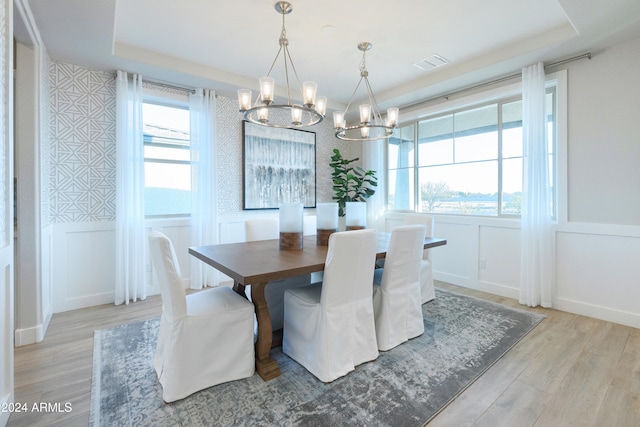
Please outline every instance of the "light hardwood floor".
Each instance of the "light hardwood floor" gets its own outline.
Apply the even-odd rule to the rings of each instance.
[[[549,309],[523,307],[513,300],[438,282],[439,287],[511,306],[544,314],[548,317],[482,376],[430,422],[428,426],[510,426],[527,427],[566,426],[623,427],[640,425],[640,330],[611,323]],[[93,342],[93,331],[160,315],[161,298],[153,296],[144,301],[126,306],[105,305],[54,315],[44,342],[15,349],[15,402],[27,403],[30,409],[33,402],[50,402],[71,403],[73,411],[57,413],[14,413],[9,420],[9,426],[87,426],[89,420]]]

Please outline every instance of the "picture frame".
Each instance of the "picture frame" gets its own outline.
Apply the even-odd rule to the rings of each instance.
[[[281,203],[303,203],[305,208],[314,208],[316,204],[316,133],[311,131],[263,126],[243,120],[242,127],[243,202],[243,210],[278,209]]]

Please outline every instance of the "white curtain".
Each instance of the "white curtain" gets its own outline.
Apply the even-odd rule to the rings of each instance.
[[[519,303],[534,307],[538,305],[551,308],[553,280],[553,259],[551,202],[549,168],[549,160],[545,111],[545,77],[543,63],[538,63],[522,69],[523,99],[523,183],[521,229],[521,269]]]
[[[216,184],[215,166],[216,162],[216,148],[215,144],[216,126],[216,108],[215,91],[198,89],[190,97],[190,109],[191,169],[192,173],[191,184],[191,235],[190,246],[198,246],[218,243],[217,228]],[[200,289],[204,287],[217,285],[217,275],[216,270],[194,257],[191,257],[191,289]]]
[[[387,140],[377,140],[373,141],[363,142],[363,157],[362,161],[364,170],[372,170],[376,171],[377,183],[377,187],[373,187],[376,193],[367,200],[367,228],[374,228],[383,231],[385,230],[384,212],[385,208],[384,204],[385,198],[383,191],[386,187],[383,182],[384,178],[384,173],[386,166],[384,163],[384,152]]]
[[[144,194],[144,159],[142,109],[142,77],[134,73],[130,79],[126,72],[118,71],[116,83],[116,249],[115,304],[127,303],[146,299],[145,266]]]

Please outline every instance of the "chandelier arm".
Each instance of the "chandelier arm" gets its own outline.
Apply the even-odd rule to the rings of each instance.
[[[289,68],[287,58],[288,56],[290,61],[291,59],[288,50],[288,48],[285,44],[284,48],[284,52],[283,56],[284,60],[285,76],[286,85],[287,89],[287,103],[292,106],[291,98],[291,94],[289,76]]]
[[[348,111],[350,106],[357,91],[364,77],[361,76],[361,77],[356,86],[345,109],[345,116]]]
[[[287,48],[285,52],[289,57],[289,62],[294,73],[294,75],[296,79],[300,93],[303,93],[303,89],[302,84],[297,72],[295,65],[288,49]]]
[[[270,76],[272,71],[283,49],[282,45],[281,44],[276,55],[270,67],[266,76],[268,77]]]
[[[370,84],[367,78],[365,78],[365,81],[368,92],[369,97],[372,107],[374,115],[375,116],[377,115],[376,119],[378,119],[382,124],[382,116],[378,105],[374,95],[373,94]]]

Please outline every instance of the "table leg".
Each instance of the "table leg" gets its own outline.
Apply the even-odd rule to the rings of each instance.
[[[245,285],[242,284],[236,281],[234,281],[233,288],[234,291],[246,299],[248,299],[245,290]]]
[[[267,283],[251,284],[251,299],[255,307],[257,322],[257,340],[255,346],[256,370],[261,377],[266,381],[273,379],[280,375],[280,371],[276,361],[272,359],[269,355],[272,343],[272,327],[264,293],[264,289]]]

